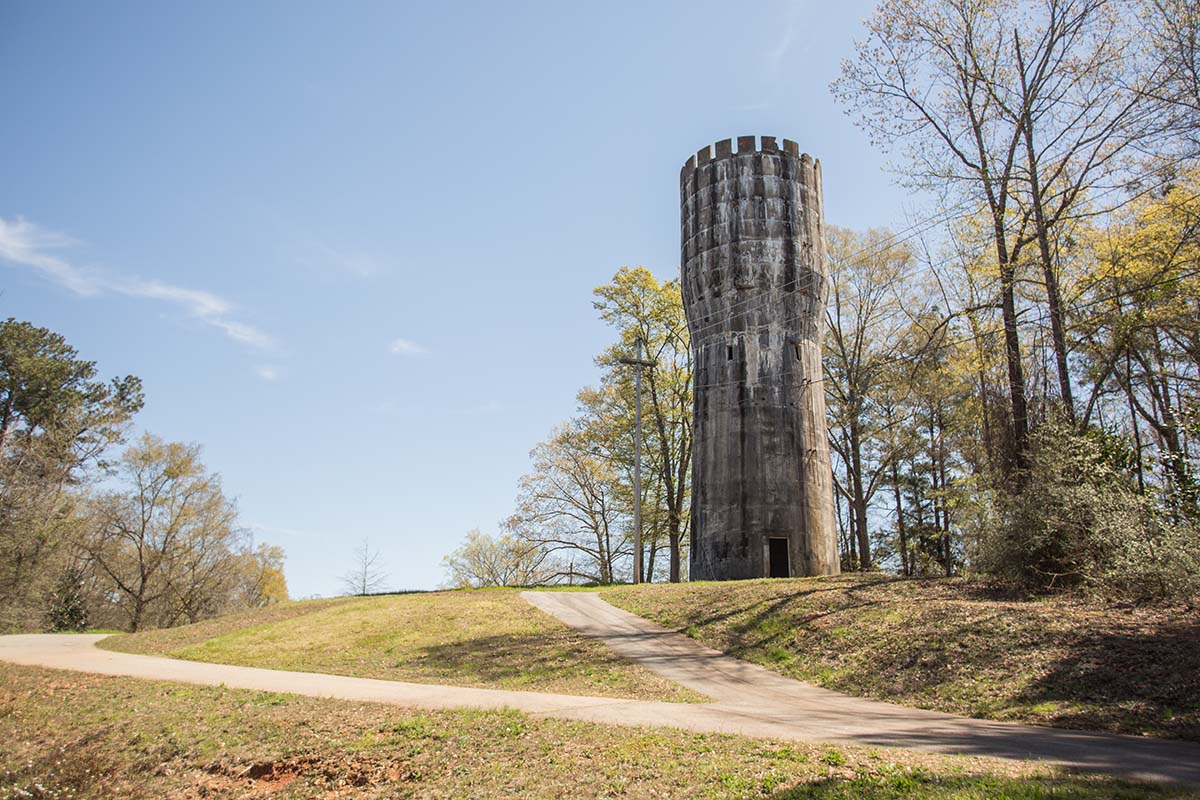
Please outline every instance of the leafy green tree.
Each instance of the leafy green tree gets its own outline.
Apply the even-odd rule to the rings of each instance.
[[[1161,498],[1178,516],[1200,517],[1200,491],[1196,477],[1200,433],[1196,413],[1200,406],[1200,304],[1200,171],[1189,170],[1158,196],[1141,197],[1092,234],[1096,263],[1080,289],[1083,313],[1078,314],[1073,326],[1094,388],[1083,419],[1090,423],[1097,419],[1126,420],[1123,426],[1137,450],[1133,466],[1141,491],[1161,486]],[[1144,455],[1157,462],[1157,475],[1143,468]]]
[[[678,280],[659,281],[645,267],[622,267],[611,282],[595,289],[595,305],[602,319],[617,330],[619,340],[597,357],[597,364],[606,370],[599,392],[581,395],[581,403],[602,405],[611,424],[592,427],[603,434],[598,446],[616,460],[622,476],[632,475],[634,420],[634,375],[631,367],[620,364],[619,359],[635,357],[641,341],[643,358],[655,363],[643,372],[644,402],[643,544],[651,547],[645,575],[653,577],[657,545],[665,539],[669,553],[668,576],[673,583],[681,579],[684,548],[690,534],[691,456],[693,429],[692,365],[689,335]]]
[[[46,629],[52,632],[75,632],[87,630],[89,619],[88,601],[84,586],[86,578],[84,572],[76,566],[63,570],[53,588],[46,597]]]
[[[0,629],[37,627],[43,615],[39,607],[62,567],[60,563],[83,522],[76,489],[93,472],[106,466],[102,459],[106,449],[120,440],[130,420],[143,404],[140,380],[130,376],[106,382],[97,379],[95,362],[83,360],[60,334],[12,318],[0,323]]]

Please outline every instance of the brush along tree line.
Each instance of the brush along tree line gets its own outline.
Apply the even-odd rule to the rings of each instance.
[[[1200,425],[1200,11],[1184,0],[1034,0],[882,0],[830,90],[874,142],[893,156],[899,181],[937,196],[940,212],[901,231],[828,229],[831,281],[824,369],[843,569],[889,569],[905,575],[987,574],[1035,591],[1077,587],[1137,599],[1196,597],[1200,590],[1200,503],[1196,474]],[[642,340],[656,366],[648,370],[643,500],[647,573],[652,580],[678,580],[688,538],[691,441],[691,362],[678,281],[659,282],[644,268],[624,268],[595,292],[595,307],[617,335],[597,360],[602,380],[579,393],[579,412],[533,449],[530,473],[520,482],[516,510],[497,537],[476,532],[445,560],[451,585],[625,581],[631,574],[632,375],[618,363]]]
[[[192,622],[236,609],[264,605],[287,597],[281,548],[254,544],[238,522],[235,503],[223,494],[219,478],[202,465],[199,446],[166,442],[148,433],[130,444],[125,440],[133,418],[143,405],[141,381],[132,375],[106,382],[97,378],[95,362],[85,361],[58,333],[11,318],[0,323],[0,632],[43,629],[60,630],[113,627],[130,630]]]

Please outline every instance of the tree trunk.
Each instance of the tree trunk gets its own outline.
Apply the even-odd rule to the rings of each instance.
[[[894,499],[896,514],[902,570],[903,576],[911,576],[912,573],[909,558],[907,535],[904,519],[897,464],[894,458],[891,464],[891,473]]]
[[[1139,494],[1145,495],[1145,486],[1142,461],[1143,448],[1140,433],[1139,418],[1134,405],[1131,385],[1126,385],[1125,390],[1129,412],[1134,435],[1136,476],[1138,480]],[[1126,356],[1126,364],[1127,374],[1130,368],[1128,350]]]
[[[943,497],[941,504],[942,514],[942,542],[946,575],[948,577],[953,576],[953,560],[950,521],[950,513],[947,498]],[[940,484],[944,495],[947,484],[947,472],[944,436],[940,410],[938,416],[938,433],[937,437],[938,461],[938,468],[940,475]]]
[[[668,532],[669,540],[669,581],[673,583],[678,583],[681,579],[681,558],[680,551],[681,537],[676,527],[674,527]]]
[[[134,597],[134,606],[130,621],[130,632],[135,633],[139,631],[142,621],[144,613],[144,603],[142,597]]]
[[[1068,363],[1060,289],[1050,244],[1049,226],[1045,212],[1038,168],[1038,161],[1033,139],[1033,123],[1031,111],[1026,103],[1022,113],[1022,123],[1030,188],[1030,200],[1032,207],[1036,238],[1045,282],[1060,396],[1067,420],[1074,426],[1076,418]],[[1025,82],[1023,61],[1020,61],[1023,89],[1028,95],[1028,88]],[[1015,39],[1017,56],[1021,58],[1019,39]]]
[[[1049,249],[1049,242],[1044,231],[1039,230],[1039,245],[1042,252],[1043,272],[1046,285],[1052,337],[1060,394],[1064,414],[1073,427],[1076,419],[1068,361],[1065,336],[1064,313],[1061,305],[1060,290],[1054,265]]]
[[[859,566],[859,560],[857,542],[857,535],[856,516],[852,500],[847,497],[846,504],[846,517],[848,530],[849,554],[849,564]],[[847,486],[852,486],[853,482],[852,472],[849,459],[845,459],[846,469]]]
[[[850,423],[850,453],[853,466],[851,477],[852,511],[855,522],[854,527],[857,538],[860,569],[865,572],[872,568],[867,521],[867,503],[864,493],[862,474],[861,444],[856,416],[852,416]]]
[[[997,250],[1001,280],[1001,306],[1004,330],[1005,348],[1011,409],[1012,413],[1010,455],[1006,468],[1010,475],[1023,470],[1026,465],[1028,438],[1028,415],[1023,368],[1015,304],[1015,284],[1014,267],[1009,261],[1002,223],[996,222]]]

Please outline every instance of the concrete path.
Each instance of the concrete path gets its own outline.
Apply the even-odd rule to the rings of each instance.
[[[966,719],[849,697],[789,679],[726,656],[605,603],[594,593],[523,592],[523,596],[536,606],[610,645],[614,650],[667,677],[717,699],[709,704],[684,704],[432,685],[203,663],[106,651],[95,647],[100,635],[0,635],[0,661],[109,675],[213,685],[424,708],[513,708],[535,715],[613,724],[674,727],[699,732],[714,732],[803,741],[913,748],[928,751],[1042,760],[1144,780],[1185,782],[1200,785],[1200,745],[1048,729]]]
[[[1145,780],[1200,784],[1200,745],[1139,737],[1108,735],[971,719],[848,696],[785,677],[757,665],[732,658],[603,601],[596,593],[556,592],[522,592],[523,599],[582,632],[601,640],[617,653],[669,679],[718,700],[701,711],[673,706],[659,723],[690,728],[707,714],[720,718],[723,729],[749,735],[810,741],[911,748],[935,752],[1039,760]]]

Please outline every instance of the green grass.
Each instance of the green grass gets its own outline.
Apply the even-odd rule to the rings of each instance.
[[[284,602],[259,609],[245,611],[214,618],[194,624],[148,631],[132,635],[120,635],[104,640],[100,646],[107,649],[138,654],[163,655],[227,634],[253,627],[264,626],[289,620],[353,601],[348,598]],[[103,631],[86,631],[90,633]]]
[[[90,675],[0,664],[0,797],[153,800],[164,798],[397,798],[662,798],[949,798],[1080,799],[1197,798],[1195,793],[1070,774],[1038,764],[971,757],[948,757],[905,751],[801,744],[650,728],[627,728],[529,717],[512,711],[423,712],[382,705]]]
[[[796,678],[847,693],[958,714],[1063,727],[1200,740],[1200,611],[1183,609],[1112,607],[1075,598],[1023,599],[1002,596],[965,580],[903,580],[877,575],[610,588],[601,592],[604,599],[723,651]]]
[[[703,697],[620,658],[598,642],[586,638],[522,600],[516,591],[457,591],[298,603],[184,627],[105,639],[100,646],[119,651],[162,655],[207,662],[452,685],[689,702],[704,701]]]

